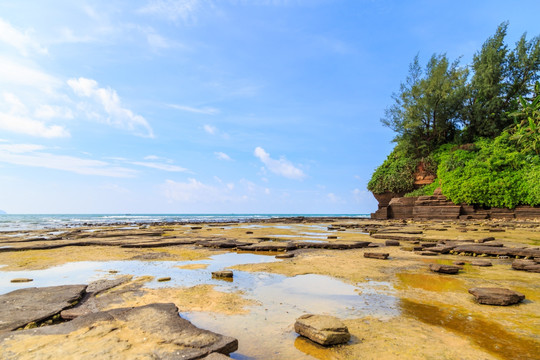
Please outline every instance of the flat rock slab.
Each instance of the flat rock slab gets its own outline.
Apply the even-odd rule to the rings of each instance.
[[[259,243],[251,245],[243,246],[238,246],[238,249],[242,250],[251,251],[289,251],[294,250],[298,247],[293,244],[288,242],[270,241],[264,241]]]
[[[292,253],[287,253],[283,254],[279,254],[274,257],[278,259],[282,259],[293,258],[294,256],[294,254]]]
[[[540,264],[538,263],[534,260],[514,260],[512,263],[512,268],[516,270],[519,270],[531,272],[540,273]]]
[[[178,308],[173,304],[151,304],[143,307],[115,309],[81,316],[72,321],[52,326],[1,334],[0,339],[0,350],[4,359],[68,358],[86,360],[110,358],[129,359],[180,359],[184,360],[199,359],[216,352],[226,354],[237,350],[238,343],[236,339],[198,328],[178,315]]]
[[[370,252],[366,252],[362,255],[366,258],[369,258],[385,260],[389,257],[389,253],[380,253]]]
[[[212,277],[219,278],[233,278],[233,271],[227,270],[221,270],[223,271],[218,271],[212,272]]]
[[[385,243],[386,246],[400,246],[400,242],[397,240],[386,240]]]
[[[475,297],[476,301],[481,304],[492,305],[505,306],[515,304],[520,302],[525,299],[525,295],[508,289],[502,288],[472,288],[467,291]]]
[[[474,260],[469,263],[473,266],[485,267],[489,267],[493,265],[492,264],[491,261],[487,260]]]
[[[32,322],[38,322],[49,318],[72,306],[74,302],[78,301],[83,295],[87,287],[86,285],[66,285],[62,286],[43,287],[39,288],[35,287],[16,290],[0,296],[0,332],[14,330],[24,326]]]
[[[372,242],[361,241],[347,242],[340,241],[334,242],[313,242],[305,241],[303,242],[294,242],[294,245],[298,248],[326,249],[339,250],[344,250],[362,248],[368,247]]]
[[[15,278],[10,280],[11,283],[19,283],[32,282],[33,280],[34,279],[26,278]]]
[[[294,326],[296,332],[301,335],[321,345],[326,346],[347,343],[350,339],[350,334],[347,327],[336,317],[325,315],[320,315],[306,314],[297,319]]]
[[[435,264],[429,264],[429,269],[433,272],[448,274],[456,274],[462,269],[458,266],[451,265]]]

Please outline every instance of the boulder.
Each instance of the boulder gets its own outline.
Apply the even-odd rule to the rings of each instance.
[[[481,304],[492,305],[505,306],[515,304],[520,302],[525,299],[525,295],[508,289],[502,288],[484,288],[472,288],[467,291],[475,296],[476,301]]]
[[[0,334],[0,348],[2,348],[2,356],[8,359],[17,359],[22,345],[28,358],[45,359],[60,358],[83,359],[103,359],[107,358],[132,359],[146,359],[193,360],[202,358],[216,352],[226,354],[237,350],[238,343],[236,339],[198,328],[178,315],[178,308],[173,304],[153,304],[132,308],[124,308],[88,314],[71,321],[56,325],[8,333]],[[41,346],[32,346],[36,343]],[[20,344],[28,344],[28,347]]]
[[[429,269],[434,272],[448,274],[456,274],[462,269],[458,266],[451,265],[435,264],[429,264]]]
[[[16,290],[0,296],[0,332],[15,330],[33,322],[39,322],[50,318],[64,310],[70,307],[82,297],[87,287],[86,285],[66,285],[62,286],[43,287],[39,288],[35,287]]]
[[[297,333],[321,345],[326,346],[347,343],[350,339],[350,334],[347,327],[336,317],[325,315],[320,315],[306,314],[298,318],[295,323],[294,328]]]

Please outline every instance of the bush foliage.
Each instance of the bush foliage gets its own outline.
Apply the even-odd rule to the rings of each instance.
[[[488,38],[480,51],[476,53],[470,66],[461,68],[458,61],[451,62],[445,55],[433,55],[425,68],[421,67],[417,56],[410,67],[406,82],[401,85],[400,92],[393,95],[394,104],[386,110],[386,116],[381,122],[396,132],[396,147],[380,167],[376,169],[368,185],[368,189],[376,194],[387,192],[405,193],[409,196],[432,195],[436,187],[441,186],[444,194],[454,203],[474,204],[484,206],[513,208],[518,205],[540,205],[540,84],[540,36],[527,41],[524,33],[512,51],[504,42],[508,23],[502,23],[492,37]],[[417,168],[421,162],[428,173],[437,174],[437,179],[433,184],[414,190],[414,179]]]

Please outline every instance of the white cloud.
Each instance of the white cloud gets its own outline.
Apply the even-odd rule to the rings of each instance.
[[[0,110],[0,129],[12,132],[39,137],[48,138],[69,137],[70,133],[62,126],[58,125],[48,125],[41,121],[35,120],[28,116],[28,111],[25,105],[14,94],[8,93],[3,93],[3,100],[0,104],[9,109],[5,110]]]
[[[171,104],[169,104],[169,107],[179,110],[195,113],[210,115],[214,115],[219,113],[219,109],[209,107],[199,108],[192,107],[183,105]]]
[[[0,56],[0,83],[6,84],[10,86],[27,86],[41,91],[48,94],[52,94],[55,88],[57,88],[62,85],[62,82],[58,79],[36,68],[24,64],[20,61],[14,61],[8,58]]]
[[[328,193],[327,195],[327,199],[332,203],[336,203],[341,202],[341,200],[338,196],[333,193]]]
[[[46,48],[41,46],[38,42],[31,38],[30,34],[33,30],[28,30],[24,32],[24,33],[16,29],[9,23],[0,18],[0,42],[3,42],[17,49],[20,54],[27,57],[30,53],[47,54],[48,52]]]
[[[269,153],[267,153],[262,147],[257,147],[254,152],[255,156],[260,159],[263,163],[270,171],[274,173],[291,179],[300,180],[306,176],[301,169],[297,168],[290,162],[283,157],[278,160],[271,158]]]
[[[222,152],[214,152],[215,156],[216,154],[217,159],[221,160],[230,161],[232,160],[229,155],[226,154]]]
[[[375,201],[373,196],[370,191],[365,190],[361,190],[357,188],[355,188],[352,192],[353,198],[356,203],[371,202]]]
[[[84,175],[93,175],[113,177],[133,177],[136,173],[134,170],[121,167],[116,167],[106,162],[97,160],[81,158],[72,156],[60,155],[39,151],[45,148],[41,146],[32,144],[0,144],[0,162],[33,167],[39,167],[65,171],[71,172]]]
[[[174,45],[171,42],[160,35],[156,33],[147,33],[146,35],[147,41],[150,46],[155,49],[165,49],[170,48]]]
[[[45,119],[54,119],[52,118],[60,119],[58,118],[67,119],[73,119],[74,117],[72,110],[68,108],[59,106],[45,105],[40,105],[34,112],[34,116],[38,118]]]
[[[183,172],[187,171],[187,169],[176,165],[159,163],[157,162],[130,162],[131,164],[160,170],[172,172]]]
[[[149,156],[145,156],[144,159],[145,160],[157,160],[161,158],[155,155],[147,155]]]
[[[166,180],[165,184],[161,186],[166,196],[169,200],[185,203],[203,202],[207,203],[223,199],[223,194],[217,187],[206,185],[195,179],[191,178],[186,182],[176,182],[172,180]]]
[[[131,110],[122,107],[120,100],[115,90],[108,88],[102,88],[98,87],[98,83],[94,80],[80,77],[79,79],[71,79],[67,82],[77,96],[92,99],[95,105],[83,104],[79,108],[85,111],[88,117],[95,118],[115,127],[127,130],[137,135],[147,137],[154,137],[152,129],[144,117],[133,113]]]
[[[143,8],[139,9],[140,13],[153,15],[169,19],[175,21],[179,19],[186,21],[191,21],[195,20],[195,14],[203,5],[203,0],[150,0]]]
[[[207,125],[203,125],[205,126],[203,127],[206,132],[213,135],[216,134],[217,130],[217,128],[213,126],[206,124]]]

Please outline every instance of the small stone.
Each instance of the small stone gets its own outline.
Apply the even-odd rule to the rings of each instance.
[[[19,283],[32,282],[33,280],[34,279],[26,278],[15,278],[10,281],[12,283]]]
[[[253,231],[246,231],[246,234],[253,234]]]
[[[492,263],[490,261],[486,260],[475,260],[471,262],[472,267],[473,266],[486,267],[492,266]]]
[[[400,246],[400,242],[396,240],[386,240],[385,243],[386,246]]]
[[[233,271],[227,270],[221,270],[223,271],[218,271],[212,272],[212,277],[219,278],[233,278]]]
[[[111,274],[115,274],[119,272],[118,270],[109,270],[108,272]]]
[[[162,278],[158,278],[157,281],[160,282],[166,282],[171,280],[171,277],[160,277]]]
[[[472,288],[467,291],[475,296],[476,301],[481,304],[492,305],[505,306],[515,304],[520,302],[525,299],[525,295],[508,289],[502,288]]]
[[[431,251],[423,251],[419,252],[420,255],[425,256],[435,256],[439,255],[438,253]]]
[[[389,253],[379,253],[369,252],[365,252],[363,256],[366,258],[370,258],[377,259],[385,260],[389,257]]]
[[[347,327],[339,319],[332,316],[324,315],[305,314],[298,318],[295,323],[294,328],[297,333],[321,345],[326,346],[341,344],[346,343],[350,340],[350,334]]]
[[[334,235],[331,235],[327,236],[327,239],[337,239],[338,237]]]
[[[467,262],[463,261],[457,260],[459,261],[454,261],[453,264],[459,266],[465,265],[466,263]]]
[[[292,253],[286,253],[282,254],[279,254],[274,257],[278,259],[282,259],[293,258],[294,256],[294,254]]]
[[[475,242],[478,243],[482,243],[492,241],[496,239],[493,237],[483,237],[485,238],[476,239]]]
[[[452,265],[434,264],[430,264],[429,269],[434,272],[448,274],[457,274],[461,268],[457,266]]]

